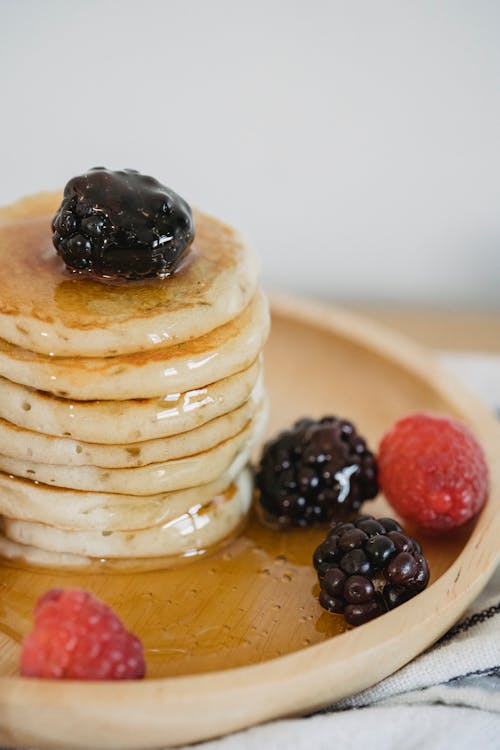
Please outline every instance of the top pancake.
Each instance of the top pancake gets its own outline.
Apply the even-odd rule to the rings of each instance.
[[[61,201],[61,193],[48,193],[26,198],[11,206],[0,208],[0,338],[34,352],[58,356],[114,356],[178,344],[201,336],[233,319],[247,306],[257,287],[259,264],[254,254],[233,229],[210,217],[194,211],[196,238],[181,267],[169,278],[138,281],[102,282],[68,271],[52,246],[51,220]]]
[[[169,347],[111,357],[50,357],[21,348],[0,339],[0,376],[19,384],[54,394],[58,397],[83,401],[139,399],[148,398],[200,388],[246,369],[257,359],[267,338],[270,321],[267,301],[262,292],[258,291],[240,316],[196,339]]]

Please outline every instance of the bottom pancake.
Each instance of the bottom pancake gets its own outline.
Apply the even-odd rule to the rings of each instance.
[[[96,559],[134,558],[177,557],[196,555],[217,544],[236,531],[244,520],[251,506],[253,490],[253,482],[250,470],[244,469],[227,489],[211,499],[207,505],[195,505],[187,512],[164,524],[134,531],[101,532],[91,531],[68,531],[44,524],[7,519],[2,520],[3,533],[8,540],[25,546],[24,554],[29,556],[29,549],[34,547],[52,554],[50,564],[46,555],[44,563],[36,562],[21,555],[22,550],[18,550],[17,558],[29,563],[69,567],[73,554],[79,558],[74,564],[83,565],[81,558],[87,558],[89,563]],[[0,554],[15,558],[12,546],[0,543]]]

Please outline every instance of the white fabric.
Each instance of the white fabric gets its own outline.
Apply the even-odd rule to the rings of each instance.
[[[461,748],[471,748],[480,741],[481,750],[498,750],[500,743],[500,716],[467,708],[457,709],[443,706],[415,707],[375,707],[302,719],[286,720],[258,727],[216,741],[194,746],[198,750],[397,750],[457,750]]]
[[[500,750],[500,567],[488,585],[459,623],[440,642],[393,675],[367,690],[344,700],[311,717],[278,721],[195,746],[197,750],[447,750],[462,750],[480,744],[481,750]],[[458,354],[447,352],[441,355],[442,362],[460,378],[493,409],[500,413],[500,357],[475,354]]]

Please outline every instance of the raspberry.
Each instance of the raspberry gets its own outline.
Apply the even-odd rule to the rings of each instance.
[[[405,534],[397,522],[389,518],[381,518],[377,520],[370,516],[361,516],[352,522],[337,523],[315,551],[313,558],[320,585],[320,604],[326,610],[344,615],[345,621],[354,626],[361,625],[407,601],[425,588],[429,579],[428,565],[417,541]]]
[[[97,167],[82,175],[71,179],[65,187],[63,201],[52,223],[54,247],[70,270],[91,272],[100,277],[135,279],[168,276],[174,271],[194,238],[194,224],[190,207],[180,196],[151,177],[142,175],[134,170],[111,171],[101,167]]]
[[[419,413],[400,420],[382,439],[378,458],[380,485],[391,505],[401,516],[422,529],[434,531],[447,531],[466,523],[480,511],[486,499],[489,482],[487,465],[483,451],[472,434],[466,426],[453,419]]]
[[[364,500],[375,497],[378,491],[376,462],[365,441],[356,431],[351,423],[333,416],[326,416],[318,421],[303,419],[295,423],[292,429],[283,432],[265,445],[256,479],[260,494],[260,503],[266,512],[284,524],[304,526],[346,516],[359,508]]]
[[[59,590],[54,588],[39,598],[34,609],[34,628],[24,641],[21,654],[21,674],[28,677],[77,679],[82,680],[109,680],[142,678],[145,673],[145,664],[142,644],[138,638],[127,631],[112,609],[89,593],[78,589]]]

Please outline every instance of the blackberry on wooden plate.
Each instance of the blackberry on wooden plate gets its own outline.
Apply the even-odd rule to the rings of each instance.
[[[190,207],[180,196],[154,179],[129,169],[113,172],[100,166],[70,180],[65,187],[63,201],[52,223],[54,247],[70,270],[91,272],[98,276],[112,278],[139,279],[151,277],[166,277],[174,271],[194,238],[194,225]]]
[[[260,494],[260,503],[267,513],[282,523],[303,526],[343,517],[358,510],[363,501],[375,497],[378,491],[376,460],[351,422],[333,416],[326,416],[318,421],[303,419],[295,423],[291,429],[283,432],[265,445],[256,479]]]
[[[364,515],[351,522],[335,524],[326,538],[315,551],[313,558],[320,585],[320,604],[329,611],[342,614],[350,625],[360,625],[402,604],[424,589],[429,581],[428,565],[417,541],[406,535],[400,525],[392,519],[386,518],[377,519]]]

